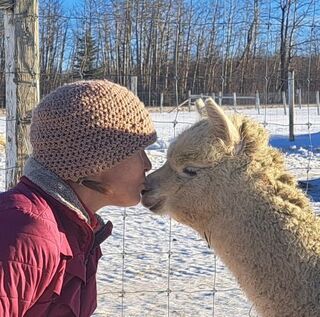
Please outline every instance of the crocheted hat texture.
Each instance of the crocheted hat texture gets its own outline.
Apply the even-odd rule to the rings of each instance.
[[[102,171],[111,168],[134,153],[153,143],[156,139],[156,133],[148,112],[141,101],[130,91],[124,87],[106,80],[90,80],[88,81],[80,81],[60,87],[45,97],[33,111],[30,133],[30,138],[33,150],[32,155],[36,160],[65,180],[77,181],[81,178],[98,174]]]

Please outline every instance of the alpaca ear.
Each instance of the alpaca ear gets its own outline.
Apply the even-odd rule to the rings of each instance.
[[[195,103],[197,111],[201,118],[205,117],[206,115],[206,107],[204,102],[203,99],[199,98],[200,99],[197,99]]]
[[[221,108],[217,104],[212,98],[207,98],[205,104],[206,111],[209,119],[212,123],[215,131],[215,136],[223,140],[227,144],[233,143],[237,144],[240,140],[240,135],[234,125]]]

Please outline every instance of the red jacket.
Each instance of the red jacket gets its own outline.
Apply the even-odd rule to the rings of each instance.
[[[23,177],[18,185],[10,191],[0,194],[0,317],[36,317],[40,316],[51,317],[86,317],[91,315],[97,306],[96,280],[97,262],[101,256],[101,252],[99,244],[111,234],[112,226],[110,222],[103,226],[95,233],[89,224],[73,210],[49,195],[27,178]],[[92,213],[90,217],[95,217]]]

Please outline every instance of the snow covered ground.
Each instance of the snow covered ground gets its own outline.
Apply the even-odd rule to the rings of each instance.
[[[124,209],[112,207],[104,208],[100,213],[105,220],[111,220],[114,225],[113,235],[103,244],[103,256],[99,264],[98,281],[99,304],[94,316],[152,316],[156,317],[167,316],[204,316],[227,317],[256,316],[254,312],[232,276],[221,262],[198,236],[193,231],[166,218],[155,216],[141,206]],[[316,211],[320,213],[320,118],[315,107],[310,109],[304,108],[295,110],[295,130],[296,138],[294,142],[288,142],[288,116],[284,114],[283,108],[275,108],[261,109],[261,115],[254,109],[236,109],[240,112],[248,115],[265,124],[271,135],[270,143],[284,152],[287,166],[302,181],[301,185],[307,189]],[[166,150],[175,135],[187,128],[199,118],[195,112],[174,112],[170,113],[152,113],[158,133],[158,141],[153,145],[147,151],[155,169],[161,166],[165,160]],[[1,169],[4,165],[4,154],[0,158],[0,190],[4,190],[4,173]],[[0,118],[0,133],[4,132],[4,118]]]

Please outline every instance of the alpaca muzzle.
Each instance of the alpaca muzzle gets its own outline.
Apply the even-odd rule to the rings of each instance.
[[[165,201],[165,199],[163,198],[156,197],[155,193],[152,189],[144,188],[146,189],[142,190],[141,195],[142,196],[141,201],[142,205],[147,208],[151,211],[155,213],[160,213],[160,211],[161,211]]]

